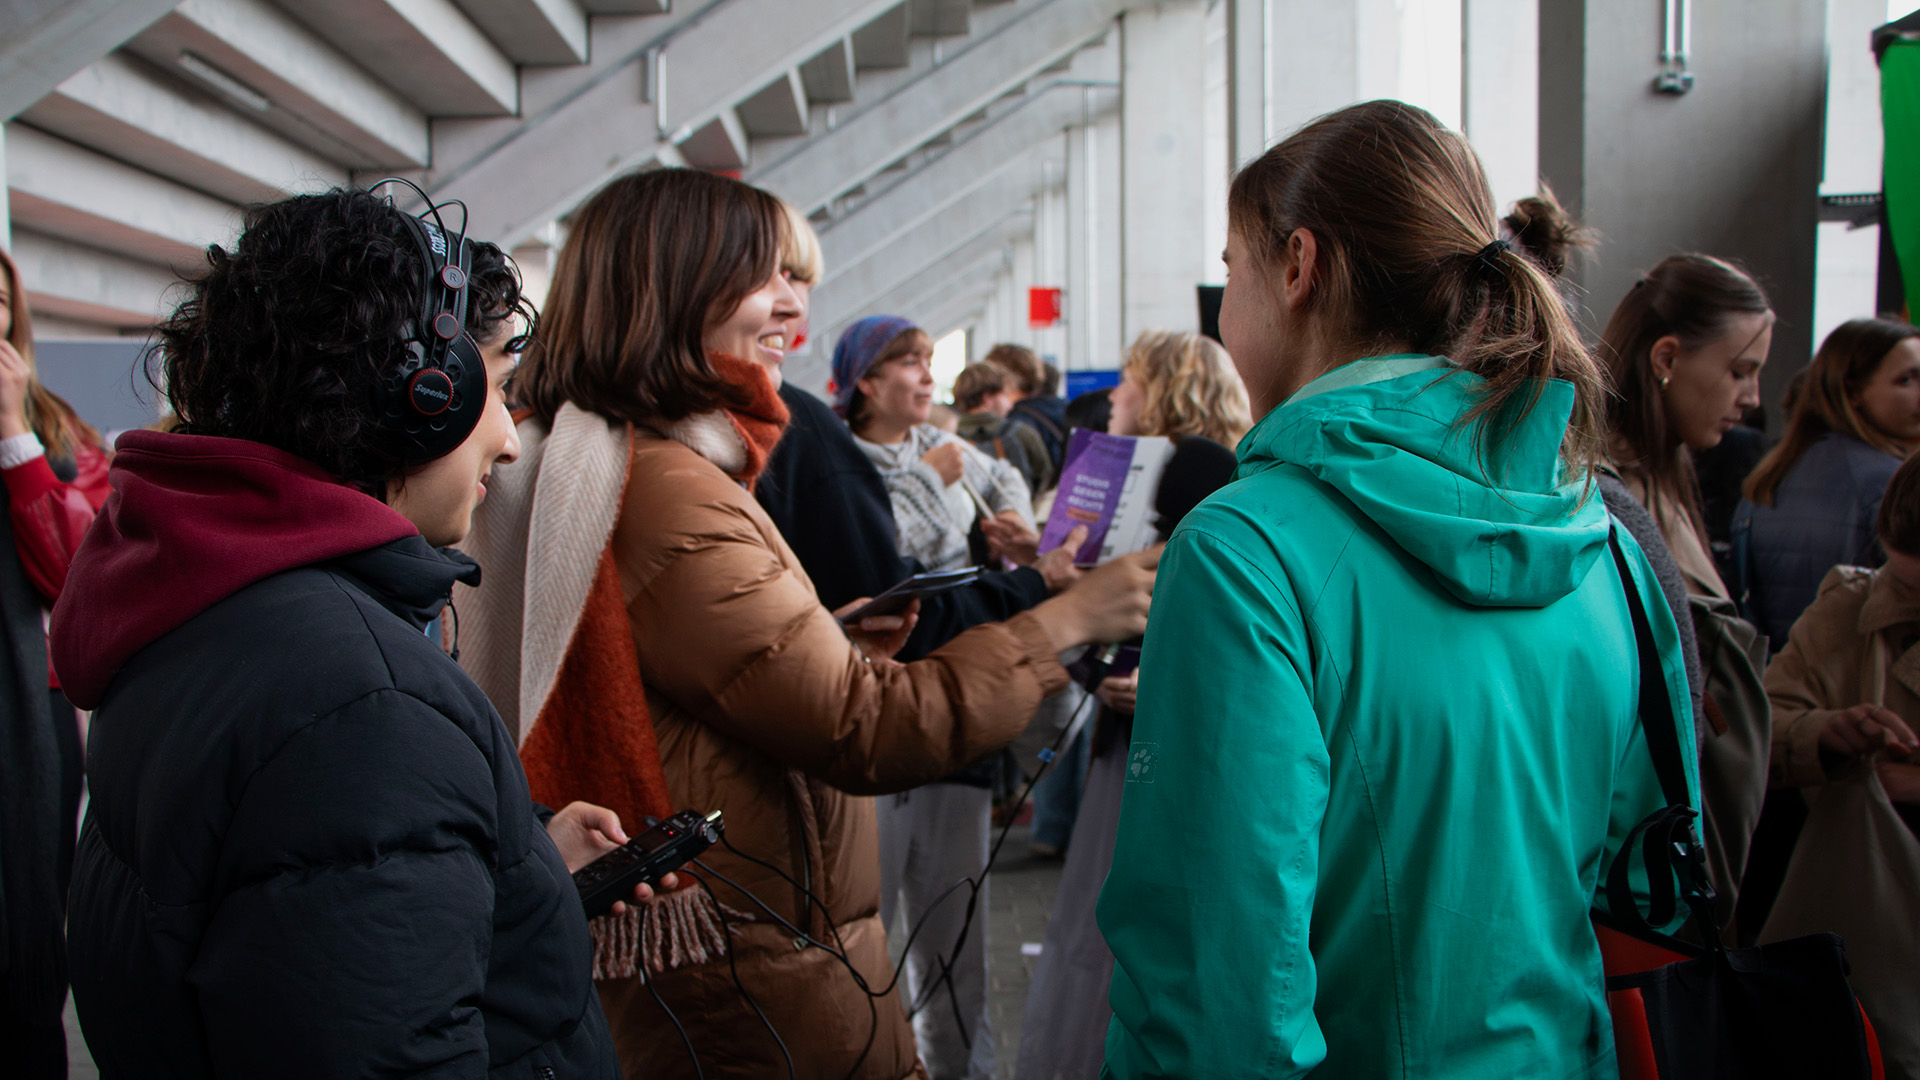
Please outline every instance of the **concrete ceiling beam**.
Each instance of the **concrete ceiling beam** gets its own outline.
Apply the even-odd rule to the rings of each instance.
[[[58,318],[130,329],[152,325],[166,310],[169,290],[179,281],[167,267],[130,258],[125,255],[22,229],[14,232],[11,250],[34,311]]]
[[[749,159],[749,142],[747,134],[734,110],[724,110],[706,124],[675,145],[688,165],[707,170],[738,170],[744,168]]]
[[[911,22],[912,32],[918,36],[964,36],[968,34],[971,11],[971,0],[910,0]]]
[[[230,241],[239,223],[239,208],[18,123],[6,126],[6,176],[13,224],[26,229],[186,270],[204,264],[207,244]]]
[[[800,73],[808,100],[817,104],[840,104],[854,100],[856,75],[851,38],[841,38],[801,65]]]
[[[582,5],[591,15],[619,15],[664,14],[672,8],[672,0],[582,0]]]
[[[837,269],[829,266],[829,276],[813,291],[813,304],[836,319],[865,313],[871,303],[942,260],[948,259],[985,235],[1001,229],[1011,217],[1023,214],[1032,195],[1033,183],[1028,170],[1011,166],[997,173],[993,180],[953,203],[945,213],[936,215],[858,264]]]
[[[450,0],[280,0],[280,5],[322,37],[381,76],[409,100],[433,116],[490,116],[516,113],[519,104],[517,66]]]
[[[1059,83],[1035,93],[966,134],[947,151],[935,156],[859,206],[819,229],[830,276],[836,268],[854,265],[988,181],[1005,164],[1026,157],[1038,146],[1075,124],[1094,120],[1117,111],[1118,91],[1105,88],[1091,90],[1069,83]]]
[[[455,0],[461,10],[508,58],[519,64],[544,65],[576,64],[586,60],[588,45],[588,13],[573,0]]]
[[[852,32],[852,44],[857,70],[888,70],[906,67],[910,61],[911,25],[910,4],[900,3]]]
[[[796,69],[788,69],[772,82],[742,102],[735,111],[748,136],[752,138],[805,135],[809,129],[809,100],[800,72]]]
[[[690,15],[682,13],[632,20],[639,25],[661,20],[659,33],[646,34],[644,24],[628,35],[629,48],[548,89],[571,86],[557,96],[544,91],[537,109],[530,101],[525,122],[465,131],[460,137],[469,153],[441,155],[443,143],[435,130],[435,168],[425,177],[429,191],[465,199],[473,213],[473,234],[513,245],[567,212],[613,176],[660,157],[659,143],[679,143],[763,87],[764,73],[797,67],[886,7],[886,0],[734,0]],[[664,100],[649,101],[648,55],[657,51],[663,61]]]
[[[11,119],[74,74],[114,50],[164,15],[178,0],[12,0],[0,9],[0,120]]]
[[[250,122],[213,101],[185,91],[140,60],[115,53],[78,72],[20,116],[33,126],[235,204],[275,200],[291,192],[308,191],[349,183],[349,172],[330,160]]]
[[[356,168],[425,166],[430,150],[428,115],[301,24],[264,0],[186,0],[130,43],[127,50],[186,77],[233,103],[242,113],[321,154]]]
[[[860,184],[906,154],[989,105],[1076,48],[1104,35],[1128,0],[1046,0],[1032,5],[991,32],[976,33],[927,73],[880,104],[838,125],[833,131],[808,140],[778,160],[768,162],[748,176],[752,182],[776,192],[808,213],[826,205],[833,197]]]

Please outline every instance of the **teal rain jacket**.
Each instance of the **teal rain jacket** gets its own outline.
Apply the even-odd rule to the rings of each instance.
[[[1558,453],[1574,399],[1570,385],[1552,381],[1506,446],[1504,481],[1488,483],[1466,415],[1482,380],[1431,357],[1363,360],[1317,381],[1264,418],[1241,443],[1236,479],[1188,515],[1172,537],[1160,567],[1146,640],[1115,860],[1096,911],[1115,958],[1106,1075],[1114,1077],[1612,1077],[1616,1072],[1599,952],[1587,916],[1602,869],[1634,823],[1663,804],[1637,718],[1638,659],[1622,587],[1607,548],[1609,519],[1596,488],[1563,479]],[[1652,620],[1697,802],[1690,703],[1674,622],[1646,558],[1623,528],[1618,532]]]

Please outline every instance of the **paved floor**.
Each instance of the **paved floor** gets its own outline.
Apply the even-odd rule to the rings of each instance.
[[[1035,858],[1028,853],[1028,829],[1022,825],[1012,830],[994,870],[990,901],[989,969],[991,1018],[999,1039],[996,1054],[995,1080],[1012,1080],[1021,1032],[1021,1021],[1029,980],[1038,956],[1023,956],[1022,945],[1038,946],[1044,939],[1048,918],[1061,875],[1062,862]]]
[[[1022,1018],[1029,982],[1061,875],[1062,862],[1036,858],[1028,853],[1029,828],[1022,824],[1012,829],[993,869],[988,911],[989,1012],[996,1039],[994,1080],[1012,1080],[1018,1053]],[[901,951],[904,928],[895,928],[889,936],[896,965]]]
[[[997,1036],[995,1080],[1012,1080],[1028,983],[1037,956],[1023,955],[1022,945],[1037,946],[1044,939],[1047,920],[1060,878],[1061,862],[1034,858],[1028,852],[1028,828],[1017,825],[1010,833],[993,872],[988,908],[990,1001],[991,1020]],[[82,1038],[69,1000],[66,1016],[70,1059],[70,1080],[98,1080],[98,1074]]]

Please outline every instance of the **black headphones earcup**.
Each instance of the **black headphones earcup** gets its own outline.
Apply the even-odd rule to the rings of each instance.
[[[428,363],[424,346],[412,340],[406,343],[407,359],[385,379],[384,394],[386,419],[405,435],[407,465],[424,464],[454,451],[473,433],[487,405],[488,385],[485,361],[468,336],[462,334],[449,344],[443,364],[437,368]]]
[[[471,435],[487,405],[487,376],[484,359],[464,329],[472,247],[464,236],[456,238],[416,217],[400,215],[423,264],[421,309],[402,339],[404,359],[375,385],[381,413],[401,438],[400,457],[406,466],[422,465],[451,453]]]

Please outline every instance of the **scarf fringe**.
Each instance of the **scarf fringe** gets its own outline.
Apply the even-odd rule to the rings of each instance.
[[[723,960],[728,947],[726,922],[748,922],[747,914],[719,904],[703,889],[685,889],[659,897],[638,910],[631,903],[625,916],[600,916],[588,922],[593,944],[593,977],[596,981],[629,978],[639,974],[639,962],[643,956],[648,970],[657,973]]]

